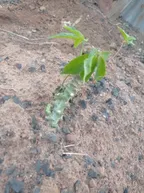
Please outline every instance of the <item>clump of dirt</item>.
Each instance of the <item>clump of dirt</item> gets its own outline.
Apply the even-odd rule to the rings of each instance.
[[[14,4],[2,4],[0,8],[0,35],[1,39],[0,56],[0,167],[0,188],[2,192],[33,193],[117,193],[143,193],[144,185],[143,176],[144,166],[144,127],[143,120],[144,112],[143,89],[144,83],[143,79],[144,73],[144,67],[139,55],[141,53],[139,40],[136,46],[131,48],[123,47],[122,51],[114,58],[108,61],[106,78],[96,84],[91,81],[86,85],[82,89],[73,100],[64,115],[64,119],[60,124],[60,130],[58,131],[50,127],[46,120],[45,109],[47,103],[51,103],[53,97],[53,93],[63,80],[60,72],[64,65],[78,53],[78,50],[74,50],[70,41],[53,40],[53,42],[49,42],[47,37],[62,30],[62,25],[64,21],[69,21],[73,24],[78,18],[82,18],[76,27],[88,37],[93,46],[116,53],[121,43],[121,39],[116,27],[109,22],[98,9],[94,4],[92,8],[87,5],[91,2],[74,2],[66,0],[62,1],[51,0],[47,1],[27,1]],[[131,30],[131,33],[138,34]]]

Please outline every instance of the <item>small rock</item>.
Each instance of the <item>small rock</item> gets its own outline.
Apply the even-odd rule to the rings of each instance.
[[[57,143],[58,142],[58,138],[56,134],[52,133],[48,134],[46,137],[50,142]]]
[[[62,132],[65,134],[70,134],[71,132],[69,128],[62,128]]]
[[[113,50],[117,51],[115,50],[117,50],[117,46],[115,42],[112,42],[110,45],[110,49]]]
[[[17,96],[13,96],[12,98],[14,103],[15,103],[21,106],[21,101]]]
[[[123,192],[124,193],[128,193],[128,188],[125,188]]]
[[[106,193],[107,191],[105,189],[101,189],[98,193]],[[108,193],[109,193],[109,192],[108,191]]]
[[[17,193],[23,193],[24,187],[24,183],[15,179],[13,179],[9,181],[6,185],[5,189],[5,193],[12,193],[10,192]]]
[[[88,178],[92,179],[93,177],[95,179],[99,177],[100,176],[99,172],[96,171],[92,169],[89,169],[88,174]]]
[[[79,188],[76,193],[90,193],[88,185],[84,184],[86,183],[81,183],[81,186],[80,184]]]
[[[139,162],[140,161],[144,159],[144,157],[141,153],[138,157]]]
[[[32,73],[36,71],[36,67],[29,67],[28,71],[29,69],[29,73],[30,71]]]
[[[9,100],[11,97],[12,96],[6,95],[3,97],[4,101],[5,101]]]
[[[115,162],[113,161],[111,161],[111,167],[114,168],[115,168]]]
[[[32,105],[31,101],[22,101],[22,105],[21,103],[22,108],[27,109],[27,108],[32,106]]]
[[[40,66],[40,68],[42,72],[46,72],[46,68],[44,64]]]
[[[80,180],[77,180],[74,184],[74,190],[76,193],[79,189],[81,185],[81,184]]]
[[[34,193],[40,193],[40,188],[38,187],[36,187],[33,192]]]
[[[42,166],[42,170],[46,176],[54,178],[55,176],[55,171],[54,171],[49,168],[49,164],[48,163],[44,163]]]
[[[6,173],[8,176],[13,174],[16,169],[16,166],[14,165],[12,166],[6,170]]]
[[[61,189],[60,193],[74,193],[72,189],[64,188],[66,189]]]
[[[39,175],[36,177],[36,184],[40,185],[41,183],[42,185],[43,177],[44,176]]]
[[[106,120],[107,122],[109,119],[109,114],[107,109],[105,108],[103,108],[102,111],[103,116]]]
[[[96,122],[98,120],[98,116],[95,114],[94,113],[91,117],[92,121]]]
[[[91,165],[95,165],[95,161],[90,157],[88,156],[84,156],[84,160],[86,164],[86,166]]]
[[[35,130],[40,130],[40,127],[37,120],[35,116],[33,116],[32,119],[32,128]]]
[[[0,171],[0,176],[3,170],[1,168]]]
[[[77,136],[73,134],[70,134],[66,135],[66,136],[65,140],[66,138],[66,142],[73,143],[75,143],[77,140]]]
[[[37,160],[36,163],[36,172],[39,173],[41,169],[43,164],[41,160]]]
[[[4,160],[5,159],[0,158],[0,164],[2,164]]]
[[[89,188],[95,188],[96,186],[96,184],[94,180],[92,179],[90,180],[88,186],[89,184]]]
[[[83,109],[86,109],[87,107],[85,100],[79,100],[79,102],[78,102],[80,107]]]
[[[121,90],[117,87],[118,88],[113,88],[111,93],[112,93],[113,96],[118,97],[119,95],[119,91]]]
[[[32,147],[31,149],[30,147],[30,153],[35,155],[39,153],[40,153],[40,149],[36,147]]]
[[[22,68],[22,64],[18,63],[17,62],[16,67],[20,70]]]
[[[46,7],[42,6],[41,5],[40,10],[41,12],[45,12],[46,11]]]

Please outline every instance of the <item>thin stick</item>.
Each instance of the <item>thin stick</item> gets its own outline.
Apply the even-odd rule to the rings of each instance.
[[[0,32],[1,31],[11,34],[15,36],[17,36],[28,41],[35,41],[44,40],[45,38],[34,39],[30,39],[26,37],[13,32],[5,30],[0,28]],[[34,44],[43,44],[41,45],[46,44],[59,44],[55,42],[43,42],[45,43],[32,43]],[[29,42],[28,42],[29,44],[33,44]]]
[[[88,154],[80,153],[67,152],[63,152],[63,156],[64,154],[69,155],[78,155],[82,156],[87,155],[88,157]]]
[[[119,49],[116,53],[111,59],[114,59],[118,54],[121,50],[124,44],[124,41],[123,41]]]
[[[72,145],[67,145],[63,147],[65,148],[72,147],[76,145],[74,144],[70,144]]]

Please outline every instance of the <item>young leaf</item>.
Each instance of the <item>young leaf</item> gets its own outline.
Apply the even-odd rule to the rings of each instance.
[[[62,74],[74,74],[72,75],[76,74],[79,74],[83,69],[84,64],[84,60],[88,57],[88,54],[84,54],[84,55],[79,56],[69,62],[64,68],[62,72]]]
[[[60,33],[49,37],[49,39],[56,38],[61,38],[72,39],[74,42],[74,48],[77,48],[82,42],[87,41],[84,36],[80,31],[76,30],[76,28],[69,26],[65,25],[64,28],[68,31],[72,33],[67,33],[63,32],[65,33]]]
[[[69,26],[65,25],[64,28],[68,31],[76,35],[78,37],[82,37],[80,38],[84,40],[85,39],[83,34],[78,30],[74,27],[73,26]]]
[[[64,32],[57,34],[49,37],[49,39],[56,38],[60,38],[71,39],[75,41],[76,38],[77,40],[77,36],[75,34],[71,33],[64,33],[66,32],[62,33]]]
[[[127,34],[122,28],[118,27],[119,30],[124,40],[124,42],[128,44],[129,45],[130,44],[134,45],[133,41],[137,40],[136,39],[136,38]]]
[[[102,56],[98,56],[97,67],[96,65],[95,72],[95,80],[98,81],[100,80],[105,76],[106,72],[106,66],[105,61]]]
[[[84,67],[83,80],[84,82],[88,81],[89,77],[93,72],[96,65],[96,55],[98,51],[96,50],[98,49],[93,49],[90,53],[87,59],[85,59],[84,63]],[[82,77],[82,72],[81,75]]]

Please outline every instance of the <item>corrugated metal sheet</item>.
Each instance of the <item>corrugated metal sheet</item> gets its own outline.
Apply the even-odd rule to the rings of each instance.
[[[132,0],[128,6],[122,11],[121,15],[125,21],[126,21],[132,25],[132,26],[136,27],[140,31],[144,33],[144,0]]]

